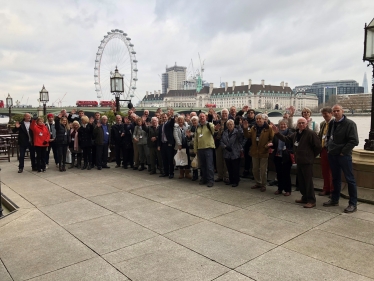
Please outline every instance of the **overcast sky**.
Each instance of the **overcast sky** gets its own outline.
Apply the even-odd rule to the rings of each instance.
[[[204,79],[218,87],[220,81],[239,84],[252,78],[252,83],[259,84],[263,78],[266,84],[278,85],[282,81],[288,82],[291,87],[308,84],[323,80],[355,79],[361,85],[365,71],[369,81],[372,71],[362,60],[365,22],[369,23],[374,16],[374,1],[370,0],[241,0],[198,0],[155,0],[120,1],[108,0],[39,0],[1,0],[0,13],[0,99],[4,99],[9,92],[15,101],[23,97],[22,104],[36,104],[43,83],[50,94],[50,104],[66,94],[62,104],[66,106],[75,104],[76,100],[97,100],[94,84],[93,70],[96,52],[104,35],[112,29],[120,29],[126,32],[134,45],[138,62],[138,79],[136,97],[142,98],[146,91],[161,90],[160,74],[165,71],[165,67],[176,64],[189,67],[192,59],[196,70],[199,66],[198,52],[205,63]]]

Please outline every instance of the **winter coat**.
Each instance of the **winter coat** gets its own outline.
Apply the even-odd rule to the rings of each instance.
[[[224,149],[224,151],[223,155],[225,159],[236,159],[240,158],[240,156],[242,149],[242,144],[244,137],[242,128],[239,126],[234,128],[232,132],[230,133],[228,129],[225,130],[222,135],[220,143],[220,146],[224,148],[229,147],[233,150],[231,152],[226,149]]]
[[[249,151],[249,155],[252,157],[259,158],[268,158],[269,154],[267,145],[272,142],[274,135],[273,131],[272,130],[267,123],[264,123],[264,128],[263,128],[259,137],[259,141],[256,141],[257,135],[257,125],[253,126],[248,132],[248,130],[244,130],[244,137],[251,140],[252,143]]]
[[[136,126],[134,130],[133,137],[133,138],[138,140],[137,145],[146,145],[147,143],[147,135],[146,131],[143,130],[141,126]]]
[[[293,143],[287,142],[285,142],[286,149],[281,151],[282,155],[282,162],[283,164],[290,163],[291,161],[290,157],[290,153],[293,153]],[[274,149],[272,153],[273,157],[278,157],[280,156],[276,156],[278,148],[279,140],[279,139],[276,134],[273,139],[273,144],[272,148]],[[293,132],[288,128],[286,133],[283,135],[287,136],[291,135]]]
[[[70,140],[69,129],[68,129],[63,125],[60,123],[60,119],[57,115],[55,118],[56,137],[55,142],[59,145],[68,145],[68,144]]]
[[[295,157],[296,163],[301,165],[312,164],[314,163],[314,158],[320,153],[321,149],[321,144],[316,133],[307,127],[303,131],[296,147],[295,143],[297,139],[298,130],[290,135],[288,136],[284,136],[278,132],[276,135],[278,138],[285,142],[293,144],[293,150]]]
[[[344,155],[352,155],[353,148],[359,144],[358,134],[357,129],[355,122],[349,119],[344,115],[344,119],[340,122],[336,122],[336,120],[331,121],[329,126],[329,130],[327,135],[328,145],[328,153],[332,155],[338,155],[342,153]]]
[[[50,134],[47,127],[46,128],[45,124],[39,125],[36,123],[36,120],[32,120],[30,127],[30,131],[31,129],[33,133],[33,142],[34,146],[41,147],[48,147],[49,145]]]
[[[56,132],[55,125],[54,121],[52,124],[49,124],[48,122],[46,123],[45,124],[50,133],[50,139],[55,139],[56,137]]]
[[[18,131],[18,145],[21,146],[27,146],[31,143],[32,146],[33,142],[33,133],[31,129],[29,129],[29,133],[27,130],[25,125],[24,120],[20,122],[20,127],[18,128],[13,128],[12,131],[13,133],[17,133]],[[31,120],[30,122],[30,127],[31,125]]]
[[[97,125],[93,130],[93,137],[95,145],[103,145],[104,143],[104,133],[103,126],[98,127]],[[110,137],[111,127],[108,123],[107,126],[107,128],[109,136],[108,137],[108,144],[110,144]]]
[[[122,123],[120,124],[116,124],[112,125],[111,130],[111,143],[115,145],[123,145],[125,140],[125,135],[122,136],[122,133],[125,133],[124,124]]]
[[[174,127],[174,130],[173,134],[175,142],[175,146],[174,149],[177,150],[179,149],[179,146],[182,146],[182,148],[187,148],[187,141],[186,132],[188,129],[188,127],[187,126],[183,126],[182,129],[179,125],[176,127]],[[182,132],[181,130],[183,130],[183,134]]]
[[[206,123],[203,125],[199,125],[196,130],[194,140],[194,153],[196,154],[198,150],[198,149],[215,148],[214,137],[214,125],[211,123]]]
[[[147,144],[149,148],[157,148],[158,139],[159,131],[160,126],[155,127],[151,126],[147,126],[144,124],[143,123],[142,129],[147,132]],[[157,139],[154,141],[152,141],[151,138],[154,137]]]
[[[124,139],[124,143],[125,149],[133,149],[132,135],[134,131],[134,125],[132,124],[124,124],[124,133],[125,131]]]
[[[78,134],[79,136],[78,141],[80,148],[84,148],[91,147],[92,145],[93,127],[93,125],[91,124],[86,124],[86,128],[82,125],[80,126],[78,130]]]

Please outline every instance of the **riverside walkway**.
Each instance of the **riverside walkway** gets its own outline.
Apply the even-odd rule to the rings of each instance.
[[[31,172],[31,167],[26,167],[22,174],[17,174],[17,163],[14,158],[9,162],[1,162],[1,177],[3,193],[19,206],[18,211],[0,220],[0,281],[23,280],[141,280],[189,280],[193,281],[204,280],[228,281],[257,280],[374,280],[374,206],[360,203],[357,212],[349,215],[342,213],[348,202],[342,198],[339,207],[324,208],[321,204],[329,198],[317,197],[317,208],[305,209],[293,202],[301,196],[297,191],[288,197],[274,195],[275,187],[270,187],[263,193],[249,188],[253,182],[249,180],[242,180],[236,189],[218,182],[212,189],[187,180],[167,179],[134,170],[115,169],[112,162],[111,169],[84,171],[73,169],[61,174],[54,166],[45,173]]]

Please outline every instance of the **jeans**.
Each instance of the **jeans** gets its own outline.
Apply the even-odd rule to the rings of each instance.
[[[333,182],[334,189],[332,195],[331,200],[336,202],[339,201],[341,189],[341,172],[343,171],[346,181],[348,185],[349,201],[349,205],[357,206],[357,188],[355,179],[353,174],[352,159],[352,155],[343,155],[345,156],[337,155],[332,155],[328,154],[329,162],[332,174]]]
[[[214,183],[214,159],[213,155],[216,154],[213,152],[215,152],[213,148],[207,148],[205,149],[198,149],[198,156],[199,166],[201,170],[202,174],[202,181],[208,183]]]
[[[35,150],[34,145],[33,147],[30,143],[26,146],[20,146],[19,149],[20,147],[19,165],[19,169],[23,169],[24,167],[24,160],[27,148],[29,149],[29,152],[31,161],[31,165],[33,169],[35,169],[37,168],[36,165]]]

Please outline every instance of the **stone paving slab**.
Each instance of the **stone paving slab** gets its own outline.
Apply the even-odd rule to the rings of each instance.
[[[135,243],[137,243],[150,238],[157,234],[125,218],[115,214],[110,215],[72,224],[66,226],[66,229],[93,250],[101,255]]]
[[[107,194],[99,196],[89,197],[89,200],[107,209],[117,213],[121,212],[135,208],[148,205],[153,203],[154,201],[145,198],[126,192],[117,192],[115,193]]]
[[[34,278],[30,279],[30,281],[54,281],[58,280],[69,281],[78,281],[76,280],[85,281],[103,281],[101,280],[110,281],[125,281],[129,280],[126,276],[122,274],[116,269],[108,263],[101,258],[97,257],[81,262],[72,265],[50,273]]]
[[[280,280],[304,280],[319,281],[324,280],[337,281],[335,280],[344,281],[358,280],[361,281],[369,281],[370,279],[351,272],[320,261],[293,251],[280,247],[278,247],[251,261],[237,268],[236,270],[247,276],[251,277],[255,280],[267,281]]]
[[[318,230],[312,230],[284,244],[284,247],[308,256],[319,260],[362,275],[367,277],[374,278],[374,266],[368,266],[368,261],[373,265],[373,260],[374,246],[366,243],[361,242],[330,233]]]
[[[17,202],[17,206],[20,208],[25,209],[35,208],[35,206],[21,196],[16,192],[4,184],[3,183],[1,187],[3,195],[4,194],[6,194],[7,197],[12,199],[13,202]]]
[[[202,221],[202,219],[173,208],[163,205],[159,203],[152,203],[151,205],[147,205],[120,213],[119,214],[139,224],[160,234],[162,234],[177,230],[184,227],[198,223]]]
[[[211,220],[219,224],[263,240],[279,245],[284,243],[303,233],[311,228],[306,226],[276,218],[270,217],[255,211],[243,210],[239,210],[213,219]]]
[[[303,204],[290,203],[286,203],[275,200],[269,200],[249,207],[248,206],[247,210],[259,212],[275,218],[286,220],[304,225],[311,226],[316,226],[320,224],[337,216],[337,215],[327,211],[321,211],[314,208],[309,209],[303,208]]]
[[[173,242],[169,240],[159,236],[125,248],[104,256],[112,264],[132,280],[137,281],[171,281],[178,280],[195,281],[199,280],[204,281],[212,280],[230,270],[229,269]]]
[[[131,191],[131,193],[162,203],[170,202],[187,198],[193,197],[196,196],[190,193],[178,190],[171,187],[160,185],[151,185],[153,186],[149,186],[136,189]],[[156,184],[156,182],[153,183]]]
[[[95,218],[112,214],[112,212],[97,205],[85,199],[81,199],[62,203],[48,206],[40,207],[39,209],[57,223],[61,225],[66,225],[83,221],[89,220]]]
[[[1,260],[0,258],[0,280],[3,281],[12,281],[12,278],[11,277],[4,266],[4,265]]]
[[[221,276],[216,279],[213,280],[215,281],[248,281],[255,280],[235,271],[231,271]]]
[[[275,245],[224,227],[210,222],[204,222],[166,234],[165,236],[178,243],[213,260],[230,268],[234,268],[266,252],[275,247]]]
[[[78,240],[61,228],[56,227],[49,230],[17,233],[17,235],[0,240],[0,256],[11,275],[14,280],[23,280],[37,276],[90,258],[94,257],[95,253],[82,244]]]
[[[189,198],[177,201],[167,202],[165,204],[180,210],[202,218],[208,219],[222,215],[240,209],[234,206],[223,203],[203,197],[198,196],[194,196]]]

